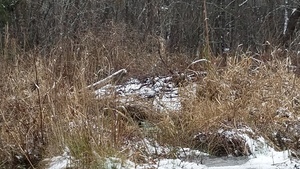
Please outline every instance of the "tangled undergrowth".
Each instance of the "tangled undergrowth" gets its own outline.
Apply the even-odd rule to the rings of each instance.
[[[149,44],[141,45],[137,48],[130,48],[117,40],[120,37],[108,37],[98,39],[90,35],[83,38],[81,45],[74,43],[70,40],[64,40],[46,54],[38,50],[29,51],[25,52],[10,40],[6,42],[6,50],[1,54],[0,111],[1,115],[0,122],[0,168],[30,168],[45,167],[43,159],[60,154],[67,146],[74,160],[74,165],[78,168],[84,167],[93,168],[102,164],[105,157],[129,158],[135,162],[143,162],[145,157],[142,151],[131,152],[128,142],[139,141],[146,137],[154,139],[163,145],[197,148],[215,155],[225,155],[232,154],[237,147],[245,143],[241,140],[236,140],[235,145],[227,143],[227,139],[223,137],[221,131],[237,130],[246,126],[253,130],[252,137],[263,136],[271,145],[280,150],[289,149],[298,157],[300,127],[297,123],[299,116],[300,102],[299,89],[299,79],[291,69],[291,65],[285,60],[275,58],[269,61],[261,61],[249,55],[227,57],[227,67],[220,68],[214,64],[188,66],[193,60],[183,54],[173,55],[164,55],[164,59],[156,52],[148,53]],[[137,102],[142,103],[134,106],[120,102],[118,93],[112,92],[109,96],[96,97],[93,91],[87,89],[86,86],[103,78],[121,68],[125,68],[130,72],[120,84],[131,77],[142,79],[148,76],[163,75],[170,75],[170,71],[195,72],[205,71],[205,74],[195,74],[196,78],[192,81],[182,78],[177,82],[182,108],[178,110],[158,110],[154,108],[151,100],[143,98],[132,98]],[[244,152],[245,147],[240,147],[241,152],[235,155],[248,155],[252,152]],[[151,127],[142,127],[141,122],[149,124]],[[199,134],[205,138],[199,141]],[[155,44],[152,50],[156,51]]]

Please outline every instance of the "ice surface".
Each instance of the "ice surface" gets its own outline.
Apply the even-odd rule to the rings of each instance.
[[[148,162],[150,163],[137,164],[129,160],[122,160],[118,158],[113,157],[105,158],[104,167],[107,169],[150,169],[154,168],[161,169],[298,169],[300,166],[300,161],[291,158],[288,151],[279,152],[268,146],[263,138],[260,138],[256,140],[252,140],[248,136],[249,140],[248,141],[253,144],[252,148],[258,150],[252,155],[248,157],[213,157],[201,152],[197,150],[193,150],[188,148],[178,148],[177,158],[172,159],[166,158],[156,158],[158,159],[149,158],[152,160]],[[71,157],[65,152],[62,156],[52,157],[48,169],[64,169],[70,166],[70,161]],[[163,146],[161,146],[156,142],[145,139],[141,141],[144,145],[149,155],[164,153],[168,153],[169,149]]]

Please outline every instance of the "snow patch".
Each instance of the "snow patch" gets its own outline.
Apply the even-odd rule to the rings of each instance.
[[[68,147],[66,147],[62,156],[59,156],[53,157],[50,159],[45,159],[45,161],[50,161],[48,169],[65,169],[73,166],[71,162],[72,162],[73,159],[74,158],[69,155],[70,153],[70,151]]]

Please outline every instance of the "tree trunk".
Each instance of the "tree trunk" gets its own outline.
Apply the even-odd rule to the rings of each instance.
[[[293,37],[293,35],[295,31],[297,23],[300,17],[300,7],[299,7],[295,9],[290,16],[288,21],[286,31],[284,35],[283,33],[282,40],[282,45],[286,47],[288,46]]]

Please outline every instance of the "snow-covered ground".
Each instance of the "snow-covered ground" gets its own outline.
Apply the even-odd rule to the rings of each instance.
[[[154,106],[158,109],[162,110],[166,109],[171,110],[179,110],[181,107],[180,100],[178,96],[179,95],[178,88],[172,81],[172,77],[157,77],[153,78],[146,78],[143,83],[137,79],[132,79],[122,85],[113,86],[109,84],[95,91],[95,94],[98,96],[108,95],[114,92],[120,96],[123,102],[130,102],[134,96],[147,99],[152,100]]]
[[[251,140],[253,143],[251,149],[255,150],[255,153],[248,157],[213,157],[201,152],[197,150],[193,150],[186,148],[179,148],[177,154],[178,158],[172,159],[165,158],[157,159],[151,159],[151,162],[142,164],[137,164],[129,160],[122,160],[114,157],[106,158],[104,164],[104,168],[111,169],[151,169],[155,168],[160,169],[300,169],[300,161],[294,159],[290,157],[289,151],[276,152],[273,148],[266,145],[265,141],[261,138],[258,140]],[[68,153],[67,151],[61,156],[54,157],[48,161],[50,161],[48,169],[64,169],[68,167],[72,166],[72,162],[73,158],[67,155]],[[149,154],[156,153],[165,153],[168,148],[160,146],[155,143],[155,148],[150,141],[146,140],[142,142],[144,142]]]
[[[214,157],[200,151],[187,148],[177,148],[177,153],[176,158],[158,158],[163,156],[162,154],[170,152],[169,148],[161,146],[157,143],[155,141],[146,139],[141,142],[143,143],[135,143],[135,145],[141,147],[135,147],[135,149],[144,148],[149,156],[155,155],[154,158],[150,157],[148,162],[138,164],[128,160],[122,160],[114,157],[106,158],[103,166],[108,169],[151,169],[155,168],[162,169],[300,169],[300,160],[292,158],[289,151],[283,151],[279,152],[270,147],[262,137],[260,137],[253,139],[245,133],[254,132],[247,127],[242,129],[234,131],[219,131],[220,133],[225,134],[229,137],[235,134],[237,134],[244,139],[251,152],[251,156],[237,157]],[[181,108],[178,88],[172,82],[170,77],[157,77],[147,79],[143,82],[136,79],[132,79],[123,85],[114,86],[110,85],[107,85],[95,91],[96,95],[101,96],[107,95],[112,93],[112,91],[120,96],[119,98],[121,102],[127,102],[135,96],[152,100],[153,105],[160,110],[178,110]],[[69,155],[68,148],[66,148],[63,155],[47,159],[48,163],[48,169],[63,169],[72,166],[72,163],[75,159]],[[193,87],[189,89],[192,94],[193,92]]]

